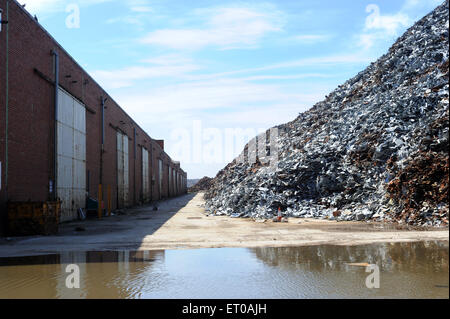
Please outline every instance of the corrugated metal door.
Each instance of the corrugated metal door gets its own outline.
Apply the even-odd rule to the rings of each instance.
[[[128,154],[128,137],[120,132],[117,132],[117,174],[118,196],[118,207],[128,207],[129,187],[129,177]]]
[[[159,197],[161,200],[162,196],[162,186],[163,170],[163,164],[161,159],[158,160],[159,170]]]
[[[172,170],[170,166],[169,165],[168,172],[168,184],[169,182],[168,191],[168,195],[170,198],[172,191]]]
[[[58,102],[57,133],[58,138],[57,145],[57,191],[58,197],[62,200],[61,209],[61,221],[71,220],[77,218],[77,209],[81,207],[85,207],[86,193],[86,111],[84,106],[77,100],[63,89],[59,89],[58,96]]]
[[[148,152],[146,149],[142,148],[142,184],[143,200],[144,202],[148,202],[150,197],[149,188],[149,171],[148,156]]]
[[[178,194],[177,193],[177,173],[175,169],[173,171],[173,187],[174,195]]]

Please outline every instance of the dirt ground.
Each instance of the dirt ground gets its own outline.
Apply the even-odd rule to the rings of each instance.
[[[59,234],[54,236],[39,236],[4,238],[0,239],[0,257],[56,253],[62,251],[125,250],[144,250],[183,249],[221,247],[273,247],[327,244],[344,245],[352,245],[385,242],[398,242],[432,240],[449,240],[449,229],[406,229],[390,224],[359,222],[341,222],[322,220],[290,218],[288,223],[259,222],[249,219],[233,218],[225,216],[207,216],[203,207],[204,202],[202,193],[185,195],[158,203],[158,210],[153,209],[154,205],[142,206],[125,210],[122,213],[100,219],[95,218],[61,224]]]

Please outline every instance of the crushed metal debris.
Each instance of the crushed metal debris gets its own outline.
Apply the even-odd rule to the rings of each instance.
[[[449,170],[448,138],[449,132],[449,26],[449,3],[447,1],[406,31],[396,42],[385,55],[329,94],[324,101],[318,103],[291,122],[277,126],[278,136],[275,142],[278,149],[278,160],[275,168],[260,162],[250,163],[236,159],[219,172],[213,180],[208,182],[205,207],[210,214],[252,218],[256,220],[274,218],[280,206],[283,217],[300,217],[347,221],[389,221],[412,226],[448,226],[448,192]],[[250,153],[248,144],[243,151],[243,155]]]

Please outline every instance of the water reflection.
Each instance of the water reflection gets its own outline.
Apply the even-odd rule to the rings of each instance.
[[[82,263],[106,263],[139,262],[147,262],[156,260],[155,256],[164,255],[164,250],[159,251],[94,251],[80,252],[74,251],[62,252],[58,254],[24,256],[10,257],[0,257],[0,266],[28,265],[59,264],[69,264],[81,262]]]
[[[436,242],[393,243],[389,243],[376,245],[344,246],[327,245],[298,247],[270,248],[255,248],[251,249],[255,256],[269,266],[292,269],[297,268],[306,269],[319,272],[328,271],[347,271],[353,269],[354,266],[349,266],[350,263],[360,263],[377,264],[381,271],[388,271],[443,272],[449,270],[448,259],[449,247],[447,242]]]
[[[139,297],[140,292],[145,284],[145,278],[140,278],[143,273],[150,270],[155,265],[164,264],[164,251],[91,251],[87,252],[62,252],[58,254],[4,258],[0,258],[0,298],[121,298],[134,298]],[[70,289],[66,287],[66,279],[69,274],[65,271],[68,264],[75,264],[79,266],[80,272],[80,289]]]
[[[334,246],[330,245],[303,247],[275,248],[256,248],[252,249],[236,248],[155,251],[111,251],[89,252],[64,252],[42,256],[0,258],[0,298],[230,298],[448,298],[448,242],[421,242],[413,243],[377,244],[361,246]],[[348,263],[364,263],[375,264],[380,267],[381,279],[381,289],[368,289],[365,285],[366,272],[364,267],[353,266]],[[67,264],[78,264],[80,269],[80,289],[70,289],[66,287],[66,268]]]
[[[273,248],[256,248],[251,250],[254,255],[266,265],[275,270],[278,276],[278,282],[288,282],[307,289],[307,293],[298,292],[297,297],[314,298],[393,298],[448,298],[448,273],[449,269],[448,260],[448,242],[416,242],[414,243],[389,243],[372,245],[352,246],[336,246],[330,245],[303,247]],[[366,268],[357,264],[376,264],[380,270],[380,289],[369,289],[365,286]]]

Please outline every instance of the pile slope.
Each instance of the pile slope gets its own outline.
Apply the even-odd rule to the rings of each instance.
[[[188,188],[188,192],[192,193],[193,192],[197,192],[207,190],[209,189],[212,179],[212,178],[206,176],[202,178],[196,183],[192,186]]]
[[[280,206],[286,216],[323,218],[343,220],[384,220],[423,226],[448,226],[448,196],[449,162],[448,152],[449,58],[449,2],[445,2],[406,31],[384,55],[354,77],[338,87],[322,101],[297,117],[294,121],[276,127],[279,133],[276,141],[278,148],[278,160],[275,169],[259,162],[251,163],[235,160],[217,174],[205,196],[207,210],[213,214],[261,218],[271,218]]]

